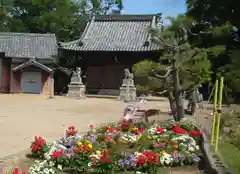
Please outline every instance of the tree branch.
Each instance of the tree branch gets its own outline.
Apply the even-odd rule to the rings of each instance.
[[[160,79],[164,79],[168,77],[171,72],[171,67],[165,68],[167,69],[167,73],[166,71],[165,75],[162,76],[157,74],[153,74],[156,75],[154,76]],[[155,73],[156,73],[154,70],[152,71]]]
[[[165,93],[169,91],[168,90],[164,90],[160,92],[156,92],[159,94],[160,94],[160,95]]]

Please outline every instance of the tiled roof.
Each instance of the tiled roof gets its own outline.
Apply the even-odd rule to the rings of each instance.
[[[57,47],[56,38],[54,34],[45,34],[25,33],[14,33],[8,32],[10,33],[4,33],[0,32],[0,52],[4,52],[6,57],[25,58],[52,58],[57,55]]]
[[[71,42],[65,43],[60,43],[61,47],[64,49],[82,51],[146,51],[159,50],[159,46],[151,42],[151,38],[148,31],[150,27],[154,27],[156,23],[156,15],[99,15],[93,17],[88,23],[80,39]]]

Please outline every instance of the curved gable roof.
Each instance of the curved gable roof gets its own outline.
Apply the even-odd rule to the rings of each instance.
[[[159,50],[159,46],[151,42],[150,35],[148,29],[156,24],[156,15],[98,15],[93,17],[86,27],[80,39],[71,42],[65,43],[61,43],[62,48],[65,49],[81,51],[148,51]]]

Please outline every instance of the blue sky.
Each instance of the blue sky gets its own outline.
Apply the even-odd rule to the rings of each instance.
[[[145,14],[162,13],[164,18],[168,16],[175,16],[180,13],[184,13],[186,8],[185,5],[185,0],[123,0],[124,4],[124,8],[123,13],[126,14]]]

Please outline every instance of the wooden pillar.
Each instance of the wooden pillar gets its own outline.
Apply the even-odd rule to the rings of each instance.
[[[51,74],[51,86],[50,97],[48,98],[54,98],[54,71],[52,71]]]

